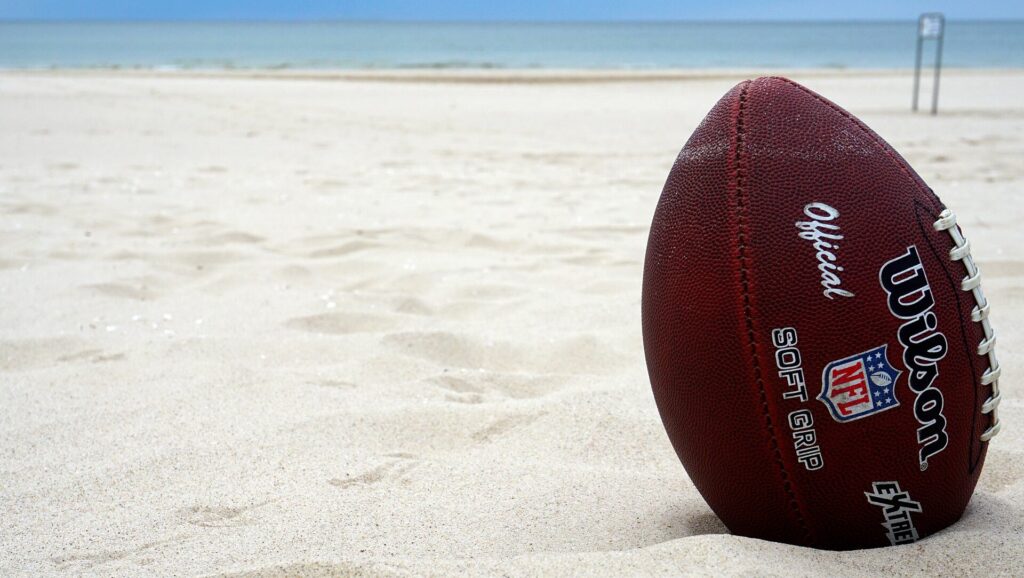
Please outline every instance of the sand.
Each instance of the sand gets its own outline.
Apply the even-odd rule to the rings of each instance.
[[[642,350],[639,305],[643,254],[652,211],[674,156],[705,113],[744,72],[630,75],[496,73],[463,75],[215,74],[0,72],[0,575],[438,574],[878,574],[1021,575],[1024,571],[1024,389],[1019,385],[1024,341],[1024,101],[1024,71],[951,71],[944,77],[941,116],[911,115],[909,73],[803,71],[791,76],[848,107],[889,140],[959,214],[984,273],[1003,365],[1003,432],[994,441],[974,499],[961,523],[913,546],[837,554],[731,536],[693,488],[665,436],[650,392]]]

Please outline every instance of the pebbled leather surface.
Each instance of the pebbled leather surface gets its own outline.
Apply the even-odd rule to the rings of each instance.
[[[922,510],[907,513],[920,538],[944,528],[960,518],[977,482],[987,446],[978,440],[992,418],[979,412],[991,389],[977,383],[987,364],[974,350],[982,337],[979,325],[969,320],[974,298],[958,288],[965,271],[962,263],[949,261],[950,235],[931,228],[943,205],[899,155],[852,115],[798,84],[783,78],[762,78],[738,84],[717,103],[686,144],[670,172],[653,219],[645,264],[642,303],[644,345],[651,383],[667,433],[688,474],[716,514],[736,534],[834,550],[889,545],[883,508],[867,501],[875,482],[896,482]],[[948,444],[922,467],[915,404],[918,394],[910,389],[904,347],[896,337],[904,320],[891,313],[880,280],[881,267],[916,246],[934,301],[935,328],[948,342],[932,386],[941,392]],[[899,405],[848,421],[838,421],[819,397],[826,365],[887,344],[886,358],[900,372],[891,388]],[[797,221],[810,221],[803,208],[810,203],[824,203],[838,211],[839,239],[833,253],[841,288],[855,295],[825,297],[814,242],[798,237]],[[773,329],[795,328],[808,399],[783,396],[792,390],[777,368]],[[791,415],[809,412],[823,465],[811,471],[798,458]]]

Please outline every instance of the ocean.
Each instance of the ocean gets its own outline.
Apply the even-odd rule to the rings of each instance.
[[[447,68],[573,68],[596,69],[717,68],[906,68],[914,66],[916,20],[893,22],[820,22],[512,23],[390,23],[368,22],[254,23],[160,23],[0,22],[0,68],[68,68],[91,67],[200,69]],[[951,20],[948,24],[943,59],[951,67],[1024,67],[1024,21],[973,22]]]

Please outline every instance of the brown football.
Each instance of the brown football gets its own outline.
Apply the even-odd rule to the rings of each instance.
[[[678,155],[658,203],[649,237],[643,281],[642,316],[646,360],[656,401],[671,442],[694,484],[729,529],[737,534],[833,550],[909,543],[949,526],[961,516],[975,488],[990,438],[1000,429],[997,417],[999,367],[978,270],[954,215],[895,150],[854,116],[799,84],[784,78],[760,78],[737,85],[716,104]]]

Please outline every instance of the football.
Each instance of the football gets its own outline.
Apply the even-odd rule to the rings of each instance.
[[[670,172],[653,217],[643,275],[642,316],[645,355],[655,399],[669,438],[692,481],[715,513],[734,534],[827,549],[851,549],[911,543],[956,522],[965,510],[984,464],[988,442],[998,431],[999,369],[989,311],[971,249],[953,214],[894,149],[850,113],[792,80],[775,77],[742,82],[716,104],[683,147]]]

